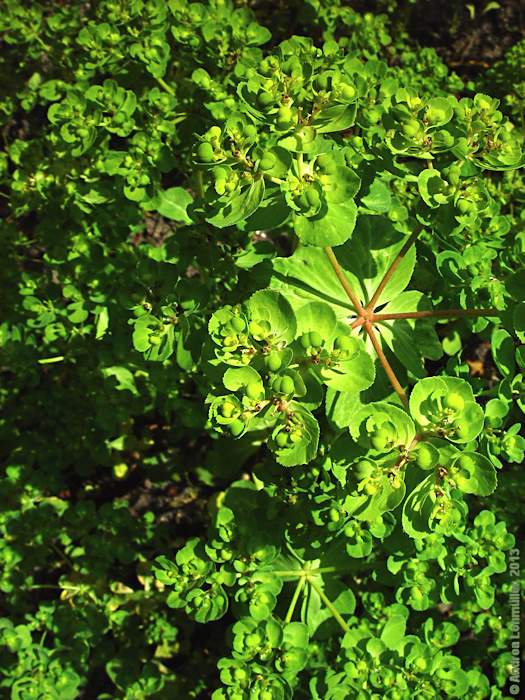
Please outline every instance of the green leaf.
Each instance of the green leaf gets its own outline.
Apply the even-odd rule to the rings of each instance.
[[[312,124],[318,133],[332,133],[347,130],[354,124],[357,110],[357,105],[354,103],[349,105],[333,105],[322,109],[316,114]]]
[[[298,622],[291,622],[286,624],[283,630],[283,640],[285,644],[291,647],[302,648],[307,648],[309,639],[308,629],[305,624]]]
[[[511,335],[504,328],[495,328],[492,333],[491,340],[491,348],[492,356],[499,370],[504,377],[512,376],[515,372],[516,368],[515,357],[515,349],[514,342]]]
[[[363,342],[360,338],[352,337],[355,347],[353,354],[346,360],[338,361],[336,365],[330,366],[319,366],[319,374],[324,384],[329,387],[337,391],[344,392],[356,393],[364,390],[371,386],[375,378],[375,367],[374,362],[366,350]]]
[[[446,193],[447,183],[441,177],[439,172],[435,169],[425,169],[418,175],[418,185],[419,191],[424,202],[431,208],[436,208],[448,202],[449,197]]]
[[[435,477],[433,473],[420,482],[406,498],[403,508],[402,519],[403,530],[411,537],[415,538],[419,538],[430,532],[430,521],[434,505],[433,493]]]
[[[284,197],[279,190],[262,201],[259,207],[247,220],[245,226],[245,231],[271,230],[284,225],[290,214],[290,209]]]
[[[222,587],[217,585],[209,591],[203,591],[197,588],[190,591],[187,595],[185,609],[186,613],[194,618],[198,623],[207,623],[219,619],[224,616],[228,608],[228,596]]]
[[[337,321],[333,308],[328,304],[318,301],[314,301],[304,305],[301,309],[301,313],[297,316],[297,338],[304,333],[311,331],[317,331],[325,341],[330,339],[334,332]]]
[[[67,306],[68,314],[68,318],[72,323],[79,324],[83,323],[89,316],[89,312],[84,307],[84,301],[77,301],[72,303]]]
[[[248,301],[246,305],[251,319],[257,321],[267,321],[270,325],[272,335],[279,341],[289,343],[296,337],[297,329],[296,317],[292,308],[283,294],[273,290],[261,290],[253,294]]]
[[[135,321],[133,335],[133,344],[135,349],[144,354],[145,359],[153,361],[164,361],[173,354],[175,343],[175,330],[173,324],[165,325],[161,331],[161,325],[158,319],[150,314],[144,314]]]
[[[431,321],[424,319],[396,319],[394,320],[380,321],[376,327],[379,337],[407,369],[416,377],[421,378],[425,376],[424,357],[432,359],[439,359],[443,353],[441,344]],[[430,305],[422,293],[415,291],[407,291],[402,293],[381,309],[381,313],[388,314],[410,312],[420,310],[430,310]]]
[[[483,428],[484,420],[483,410],[476,404],[471,387],[465,380],[452,377],[430,377],[420,381],[414,386],[410,399],[410,412],[415,421],[425,430],[436,430],[454,442],[469,442],[477,437]]]
[[[463,492],[483,496],[489,496],[495,489],[497,484],[495,468],[488,458],[482,455],[474,452],[463,452],[455,461],[451,468],[451,472],[459,489]]]
[[[359,189],[360,180],[356,173],[349,167],[338,165],[333,173],[328,176],[326,197],[319,213],[313,217],[308,217],[295,214],[294,219],[295,231],[304,244],[317,246],[340,245],[350,238],[354,230],[357,214],[357,208],[353,200]]]
[[[364,405],[352,418],[349,426],[352,437],[362,446],[368,450],[373,449],[380,451],[389,451],[394,447],[405,449],[409,447],[416,434],[415,426],[409,415],[403,410],[386,402],[376,402]]]
[[[381,280],[407,239],[396,230],[388,219],[380,216],[363,215],[358,217],[356,228],[352,240],[334,250],[342,270],[363,304],[370,300]],[[273,262],[274,273],[272,277],[271,286],[281,290],[297,312],[307,301],[322,300],[332,305],[338,319],[347,320],[355,315],[352,307],[324,251],[311,247],[299,246],[292,256],[285,258],[276,258]],[[385,303],[400,294],[410,281],[415,263],[415,252],[413,246],[403,258],[381,294],[380,303]]]
[[[209,223],[218,228],[223,228],[237,224],[242,221],[248,219],[258,208],[264,198],[265,185],[263,177],[255,181],[241,193],[235,196],[228,202],[220,208],[219,212],[213,216],[206,219]]]
[[[103,368],[101,371],[104,377],[114,377],[117,381],[116,390],[129,390],[133,395],[138,396],[139,392],[135,384],[135,380],[134,376],[130,370],[124,367],[116,366]]]
[[[454,112],[453,105],[455,101],[451,95],[446,97],[437,97],[431,98],[428,102],[425,115],[426,119],[429,123],[429,129],[433,130],[441,127],[448,123],[452,119]]]
[[[176,346],[176,359],[178,366],[188,372],[193,368],[195,363],[191,351],[186,347],[185,342],[187,335],[181,331],[178,335]],[[185,319],[181,324],[182,328],[189,325]]]
[[[405,637],[405,633],[407,621],[407,615],[393,614],[387,621],[381,633],[380,639],[389,650],[399,650]]]
[[[102,338],[106,334],[109,324],[109,316],[107,307],[102,307],[99,311],[97,317],[95,338],[98,340]]]
[[[404,481],[398,475],[396,480],[391,480],[387,474],[383,474],[374,484],[375,492],[371,494],[364,494],[358,491],[353,491],[347,498],[346,504],[352,515],[359,520],[370,522],[370,527],[377,524],[382,515],[388,512],[395,510],[403,500],[406,492],[406,487]],[[366,551],[359,554],[348,552],[353,556],[364,556],[369,552]],[[382,464],[386,468],[386,462]],[[372,548],[370,539],[370,549]]]
[[[361,405],[360,398],[360,392],[351,393],[346,391],[340,392],[329,386],[328,386],[325,399],[325,409],[327,418],[338,428],[343,429],[349,426],[354,415]]]
[[[455,330],[450,330],[448,334],[442,340],[442,346],[445,353],[450,356],[456,355],[460,351],[462,347],[462,339],[459,331]]]
[[[519,340],[523,343],[525,343],[525,302],[521,302],[515,306],[513,313],[513,323],[515,332]]]
[[[310,585],[305,587],[305,592],[301,608],[301,618],[306,625],[310,636],[316,634],[321,637],[330,635],[330,630],[334,630],[336,623],[330,611],[315,589]],[[355,597],[351,589],[335,578],[322,578],[316,575],[316,584],[322,588],[327,598],[341,616],[353,614],[356,604]],[[329,628],[326,623],[330,623]]]
[[[330,246],[339,246],[350,239],[354,230],[357,214],[357,206],[353,200],[343,202],[329,202],[316,217],[294,216],[294,229],[301,242],[306,245],[319,247]]]
[[[272,442],[270,446],[275,451],[277,462],[282,465],[289,467],[308,463],[316,456],[318,447],[319,437],[319,425],[317,421],[310,411],[296,401],[291,401],[289,407],[294,415],[295,420],[300,421],[302,433],[301,439],[290,446],[279,448],[275,442]],[[273,440],[280,431],[280,426],[278,425],[273,432],[272,436]]]
[[[178,221],[188,224],[193,221],[187,212],[188,205],[192,203],[193,199],[189,192],[181,187],[173,187],[159,192],[158,192],[154,198],[142,203],[143,208],[156,211],[167,219]]]
[[[223,383],[226,389],[230,391],[236,391],[252,383],[261,384],[262,386],[262,380],[260,375],[256,370],[251,367],[244,367],[242,368],[231,368],[226,371],[223,378]]]
[[[149,315],[141,316],[134,325],[133,338],[133,344],[136,351],[143,352],[148,350],[150,346],[149,337],[152,331],[151,328],[157,325],[158,323],[157,319]]]
[[[391,207],[391,195],[390,190],[385,182],[377,178],[376,178],[370,186],[369,192],[366,196],[361,198],[361,204],[365,206],[366,208],[379,213],[385,213],[389,211]]]

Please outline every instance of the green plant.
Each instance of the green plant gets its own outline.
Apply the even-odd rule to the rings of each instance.
[[[483,84],[496,96],[502,100],[502,106],[518,124],[524,125],[525,116],[523,110],[523,104],[525,92],[525,40],[522,40],[509,49],[503,59],[499,61],[486,72],[482,79]]]
[[[523,136],[501,110],[486,82],[478,93],[448,71],[431,49],[415,49],[404,35],[392,42],[388,17],[318,0],[293,3],[276,11],[274,38],[265,24],[266,3],[105,0],[88,6],[9,0],[1,24],[7,49],[0,59],[6,79],[0,97],[4,123],[0,176],[4,261],[0,281],[7,309],[0,325],[2,504],[0,511],[0,588],[5,599],[0,620],[0,698],[206,698],[237,700],[305,699],[508,698],[510,625],[508,557],[523,519],[515,495],[523,485],[524,287]],[[297,32],[288,37],[287,13],[297,14]]]

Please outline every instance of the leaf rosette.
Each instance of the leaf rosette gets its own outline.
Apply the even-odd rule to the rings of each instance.
[[[410,399],[410,412],[415,421],[423,430],[433,432],[454,442],[467,443],[475,439],[480,433],[483,427],[484,419],[483,410],[476,402],[470,385],[464,380],[448,377],[434,377],[421,380],[414,386]]]

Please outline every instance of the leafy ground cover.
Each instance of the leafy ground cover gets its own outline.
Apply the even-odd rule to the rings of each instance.
[[[276,2],[109,0],[83,4],[5,0],[2,15],[0,197],[2,246],[0,344],[0,457],[0,698],[31,699],[362,700],[424,698],[504,699],[519,687],[509,596],[519,578],[519,543],[522,527],[525,385],[524,47],[517,4],[475,3],[455,10],[443,26],[420,22],[428,3],[378,1],[370,5],[323,0]],[[498,48],[474,65],[470,52],[487,32],[501,30]],[[451,39],[469,21],[473,37],[467,49]]]

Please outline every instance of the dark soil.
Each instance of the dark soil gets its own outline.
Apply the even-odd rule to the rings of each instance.
[[[422,46],[432,46],[436,49],[446,64],[463,77],[471,77],[485,70],[502,57],[509,48],[525,37],[525,2],[521,0],[500,0],[499,6],[486,10],[493,4],[486,0],[472,0],[468,2],[461,0],[417,0],[414,5],[405,3],[404,17],[399,18],[405,25],[410,36]]]
[[[391,29],[394,36],[408,33],[414,45],[434,47],[445,63],[463,78],[473,78],[490,67],[505,54],[509,48],[525,37],[525,0],[500,0],[496,3],[491,0],[397,0],[393,10],[393,0],[342,0],[341,5],[349,7],[359,12],[372,12],[376,14],[389,14],[392,22]],[[302,22],[309,18],[307,33],[312,34],[312,18],[313,12],[303,0],[251,0],[250,5],[255,12],[259,21],[272,29],[274,44],[291,35],[303,33]],[[321,43],[321,26],[315,39]],[[237,0],[238,4],[244,4],[244,0]]]

